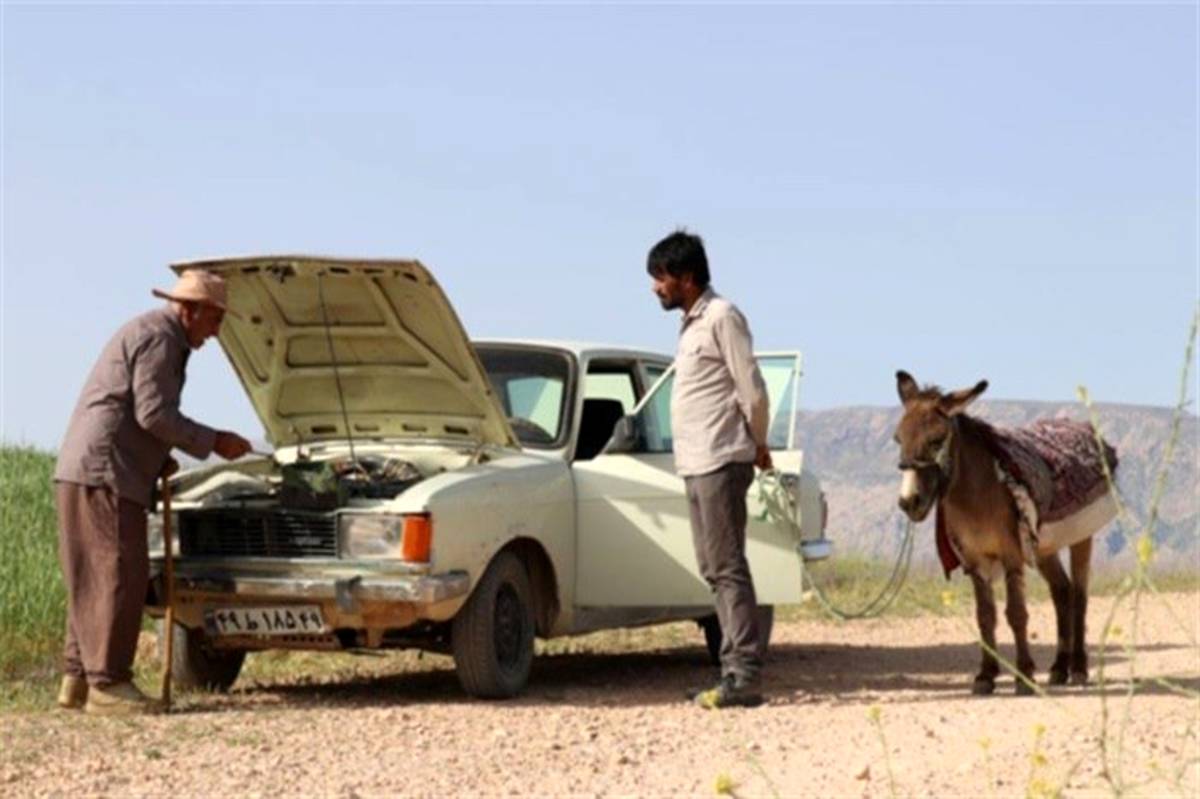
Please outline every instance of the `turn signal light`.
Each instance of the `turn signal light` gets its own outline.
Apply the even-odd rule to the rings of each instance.
[[[427,515],[406,515],[404,519],[401,553],[403,560],[413,562],[428,562],[430,558],[432,535],[432,519]]]

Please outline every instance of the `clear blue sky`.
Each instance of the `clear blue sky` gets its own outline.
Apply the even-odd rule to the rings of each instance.
[[[753,7],[101,6],[3,6],[2,440],[55,448],[84,377],[107,336],[127,318],[154,305],[148,289],[170,284],[167,262],[209,255],[290,252],[419,258],[435,272],[472,335],[576,338],[672,349],[678,320],[661,312],[644,273],[645,250],[679,224],[706,237],[716,286],[745,310],[760,348],[802,348],[807,364],[802,401],[808,408],[895,402],[894,369],[954,387],[988,377],[995,397],[1070,401],[1081,382],[1103,401],[1167,405],[1175,399],[1186,331],[1197,297],[1197,9],[1181,6],[918,5]],[[184,410],[202,421],[260,436],[253,414],[214,341],[191,360]]]

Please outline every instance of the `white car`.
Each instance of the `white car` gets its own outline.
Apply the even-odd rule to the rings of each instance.
[[[219,338],[274,446],[273,455],[184,471],[173,478],[175,677],[182,684],[227,688],[235,680],[247,651],[284,648],[322,650],[409,647],[452,653],[462,687],[476,697],[507,697],[522,691],[530,671],[535,639],[684,619],[700,619],[711,642],[719,640],[709,589],[697,572],[682,481],[673,471],[669,411],[672,371],[669,355],[618,347],[526,341],[471,342],[431,273],[415,261],[266,256],[179,263],[174,269],[204,268],[226,277],[232,306]],[[760,356],[771,399],[773,456],[781,474],[771,495],[751,487],[748,556],[768,628],[770,606],[802,599],[802,560],[827,556],[824,498],[793,444],[799,372],[798,353]],[[152,615],[162,615],[162,515],[151,515]],[[776,512],[763,516],[761,499],[772,497]]]

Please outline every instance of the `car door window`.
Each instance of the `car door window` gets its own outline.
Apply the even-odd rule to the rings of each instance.
[[[792,449],[794,443],[794,430],[798,385],[800,374],[798,353],[784,353],[756,356],[767,388],[770,418],[768,444],[772,450]],[[635,411],[641,443],[638,451],[650,453],[673,452],[670,404],[674,378],[673,366],[642,401]]]
[[[792,449],[794,441],[795,411],[798,404],[797,390],[800,373],[799,369],[798,356],[794,354],[764,355],[757,358],[761,374],[767,387],[769,407],[768,447],[773,450]]]
[[[642,439],[642,446],[639,451],[651,453],[668,453],[673,451],[673,442],[671,422],[671,396],[675,372],[671,370],[665,377],[659,381],[650,395],[644,399],[637,413],[637,423]]]
[[[653,388],[659,379],[669,370],[670,365],[656,364],[643,364],[644,371],[646,380],[645,387],[647,391]]]
[[[586,374],[584,395],[585,399],[608,399],[615,400],[621,403],[623,410],[627,413],[633,409],[637,401],[633,376],[629,371],[613,372],[592,373]]]

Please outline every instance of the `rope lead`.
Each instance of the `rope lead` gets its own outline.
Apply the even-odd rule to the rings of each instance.
[[[882,614],[895,600],[904,584],[910,564],[913,547],[913,526],[909,519],[905,525],[903,537],[896,560],[888,580],[878,594],[859,609],[849,610],[836,606],[813,577],[801,554],[802,579],[808,582],[822,607],[833,617],[843,621],[875,617]],[[754,517],[760,521],[769,521],[796,539],[798,551],[802,541],[801,529],[795,517],[799,505],[798,500],[794,502],[788,487],[777,470],[768,470],[760,473],[756,479],[758,486],[758,497],[763,510]]]

